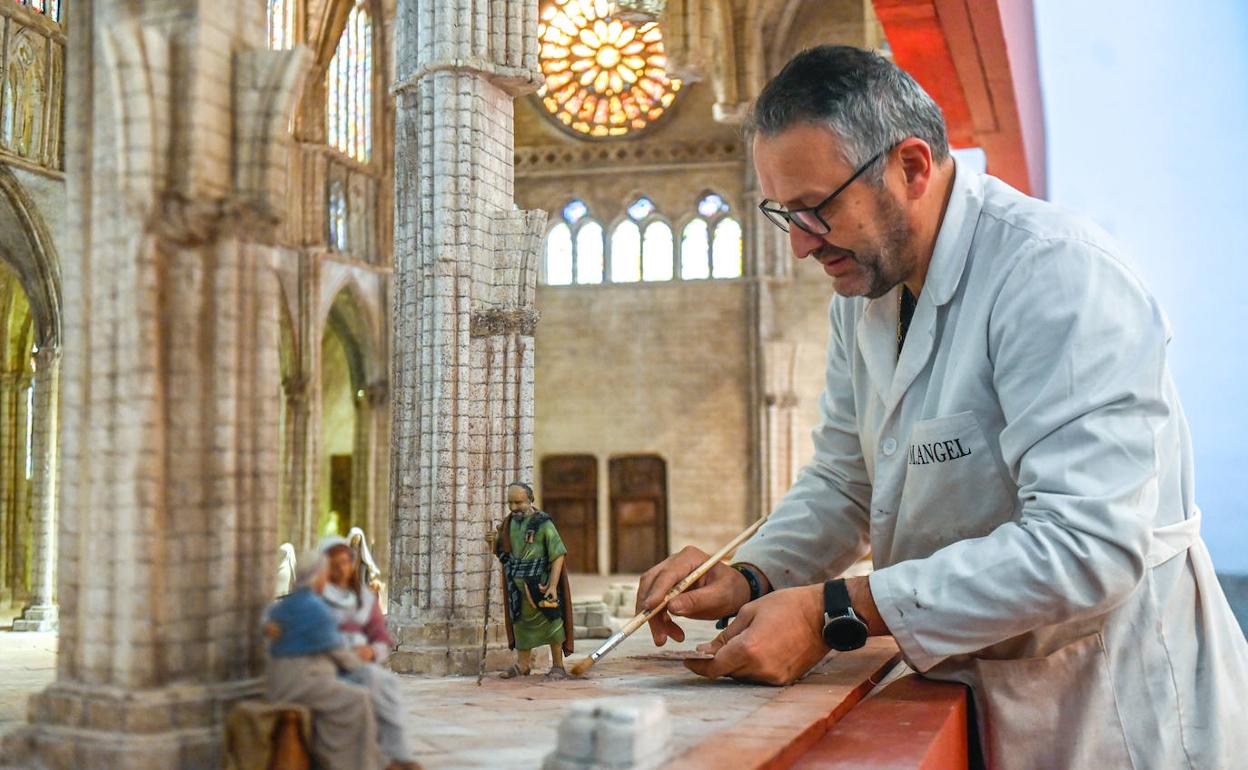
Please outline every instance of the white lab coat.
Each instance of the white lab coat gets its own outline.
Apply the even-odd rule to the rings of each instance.
[[[1248,648],[1225,600],[1199,532],[1188,429],[1165,359],[1170,332],[1162,311],[1105,234],[1078,218],[959,165],[931,263],[899,361],[896,340],[900,288],[876,300],[834,297],[821,423],[814,431],[815,456],[763,528],[735,557],[760,567],[777,588],[810,583],[838,574],[870,547],[876,571],[869,577],[873,595],[908,664],[929,677],[963,682],[972,687],[985,757],[993,768],[1248,768]]]

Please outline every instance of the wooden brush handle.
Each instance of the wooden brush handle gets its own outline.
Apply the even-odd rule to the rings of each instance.
[[[692,585],[754,534],[766,520],[765,516],[756,521],[710,557],[672,588],[655,608],[641,612],[626,623],[619,633],[623,637],[627,637],[643,625],[654,615],[664,610],[671,600],[688,589]]]

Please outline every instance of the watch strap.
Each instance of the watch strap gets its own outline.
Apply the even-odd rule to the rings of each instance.
[[[824,582],[824,612],[829,617],[835,617],[846,614],[847,611],[852,609],[852,604],[844,579],[835,579]]]
[[[761,582],[753,569],[743,564],[735,564],[731,566],[742,574],[746,579],[749,586],[750,594],[749,602],[754,601],[761,597],[762,593]]]

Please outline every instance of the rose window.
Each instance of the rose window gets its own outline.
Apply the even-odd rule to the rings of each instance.
[[[656,21],[638,25],[623,20],[610,18],[608,0],[549,0],[543,7],[539,26],[540,64],[545,83],[538,93],[546,110],[564,127],[579,135],[594,137],[617,137],[647,127],[670,107],[681,86],[681,81],[668,77],[661,30]]]

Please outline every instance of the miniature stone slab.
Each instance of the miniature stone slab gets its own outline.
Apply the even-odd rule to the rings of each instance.
[[[633,696],[575,701],[570,706],[558,729],[558,742],[555,752],[548,756],[543,766],[544,770],[646,770],[657,766],[665,756],[671,733],[669,717],[664,700],[657,696]]]

